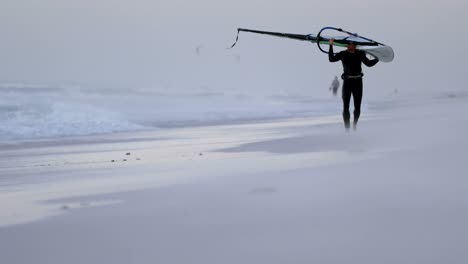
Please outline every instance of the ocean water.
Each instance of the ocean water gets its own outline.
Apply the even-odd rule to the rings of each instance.
[[[37,85],[8,84],[0,86],[0,142],[21,141],[36,139],[75,136],[158,129],[162,127],[199,125],[291,117],[298,117],[328,115],[334,115],[340,112],[341,105],[339,97],[333,97],[318,99],[310,96],[277,94],[249,94],[206,91],[198,91],[190,93],[173,93],[147,89],[120,90],[116,89],[88,89],[80,87],[64,87]]]

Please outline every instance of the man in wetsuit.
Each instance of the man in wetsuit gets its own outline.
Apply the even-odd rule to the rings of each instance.
[[[348,131],[350,127],[350,113],[349,108],[351,96],[353,96],[354,106],[354,117],[353,128],[356,129],[357,124],[360,114],[360,110],[363,91],[363,83],[362,79],[363,75],[361,66],[363,62],[366,66],[371,67],[378,63],[378,59],[377,58],[370,60],[363,51],[356,49],[355,43],[348,44],[347,49],[336,54],[334,54],[333,49],[334,39],[330,39],[329,57],[329,61],[332,62],[342,61],[344,72],[342,76],[343,82],[342,92],[343,108],[343,118],[345,127]]]

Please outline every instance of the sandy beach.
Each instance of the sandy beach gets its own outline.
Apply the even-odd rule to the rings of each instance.
[[[466,114],[468,97],[456,94],[452,96],[436,96],[419,100],[372,102],[357,131],[344,132],[340,116],[283,119],[256,123],[162,129],[154,131],[39,141],[27,144],[3,146],[0,157],[0,248],[2,263],[323,263],[463,263],[468,256],[468,232],[465,226],[468,219],[468,200],[466,175],[468,119]]]

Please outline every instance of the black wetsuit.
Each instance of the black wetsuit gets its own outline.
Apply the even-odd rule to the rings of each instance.
[[[344,72],[342,76],[343,80],[342,94],[343,104],[343,118],[346,128],[350,128],[350,116],[349,107],[351,96],[353,96],[354,106],[354,124],[357,124],[360,114],[360,110],[363,91],[363,86],[362,77],[363,75],[361,66],[363,62],[366,66],[371,67],[378,63],[378,59],[369,60],[364,52],[360,50],[356,50],[353,54],[347,51],[341,51],[335,55],[333,52],[333,46],[330,44],[329,55],[329,61],[332,62],[342,61]]]

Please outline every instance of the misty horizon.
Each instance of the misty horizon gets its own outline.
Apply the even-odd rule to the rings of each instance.
[[[282,4],[265,1],[248,1],[226,2],[207,1],[189,2],[175,1],[167,2],[137,1],[130,4],[124,1],[82,1],[75,3],[46,0],[48,1],[6,1],[1,4],[0,32],[4,39],[0,45],[0,83],[17,83],[51,85],[76,85],[98,89],[113,88],[133,89],[140,88],[181,91],[194,89],[256,91],[267,94],[271,92],[289,92],[295,94],[324,94],[333,76],[340,75],[341,65],[328,63],[327,57],[311,44],[262,36],[242,35],[239,43],[233,50],[225,50],[234,41],[237,27],[306,34],[315,33],[323,26],[338,26],[370,37],[392,46],[395,51],[395,61],[370,69],[365,67],[366,81],[365,89],[371,95],[385,94],[394,90],[420,92],[427,90],[443,91],[462,88],[466,71],[464,63],[468,55],[441,46],[451,45],[452,39],[463,44],[468,38],[461,32],[466,19],[463,12],[468,4],[462,1],[451,1],[442,3],[393,1],[363,1],[352,3],[337,1],[330,3],[307,1],[294,1]]]

